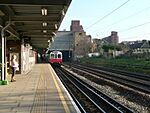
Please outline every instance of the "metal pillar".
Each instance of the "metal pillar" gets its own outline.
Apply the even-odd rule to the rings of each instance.
[[[0,28],[3,29],[3,26],[0,25]],[[1,74],[1,81],[2,79],[2,72]],[[2,70],[1,69],[1,71],[2,71]]]
[[[6,63],[6,40],[4,32],[7,27],[11,25],[9,23],[8,25],[3,28],[2,28],[1,32],[2,40],[2,79],[1,77],[2,81],[5,80],[6,80],[6,75],[5,68],[6,66],[4,65],[8,65]]]

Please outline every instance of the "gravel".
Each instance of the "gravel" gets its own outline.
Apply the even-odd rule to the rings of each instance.
[[[128,107],[134,111],[136,113],[150,113],[150,95],[146,94],[142,94],[138,92],[134,92],[136,91],[129,89],[131,88],[124,88],[118,84],[114,83],[114,86],[111,82],[112,85],[108,84],[103,85],[97,84],[91,81],[86,78],[75,73],[70,70],[69,71],[81,79],[87,82],[87,83],[92,85],[93,86],[94,86],[104,93],[110,97],[114,99],[120,103]]]

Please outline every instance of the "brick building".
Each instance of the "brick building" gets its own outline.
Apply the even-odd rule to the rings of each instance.
[[[77,32],[75,31],[80,32],[78,31],[84,32],[82,25],[80,25],[80,21],[78,20],[72,20],[71,22],[70,31]]]
[[[118,44],[119,40],[118,33],[116,31],[112,31],[110,36],[103,38],[102,40],[107,43],[112,44]]]
[[[91,35],[86,35],[86,33],[83,28],[81,24],[80,26],[80,21],[78,20],[72,20],[70,28],[70,32],[71,30],[74,34],[74,58],[76,61],[76,58],[82,57],[87,55],[88,54],[91,42]]]

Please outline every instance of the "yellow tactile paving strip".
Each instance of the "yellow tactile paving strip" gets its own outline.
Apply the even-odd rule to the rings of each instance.
[[[35,98],[32,110],[32,113],[48,113],[46,112],[53,113],[57,112],[60,113],[71,113],[70,108],[69,109],[70,104],[69,102],[64,95],[65,94],[63,90],[62,92],[62,88],[59,83],[59,82],[56,78],[54,72],[53,70],[52,72],[52,67],[48,64],[44,64],[46,65],[41,65],[39,68],[39,70],[41,70],[39,82],[37,88],[36,95],[35,93]]]
[[[46,104],[45,101],[46,103],[45,96],[45,90],[46,92],[45,86],[46,88],[45,84],[45,80],[44,71],[42,71],[40,72],[40,76],[36,91],[33,105],[32,110],[31,108],[31,113],[46,113],[47,112],[46,108]],[[41,67],[41,71],[42,70],[44,69],[42,65]]]
[[[66,93],[62,85],[54,73],[50,64],[36,64],[31,71],[31,72],[26,75],[16,75],[16,79],[17,81],[4,86],[0,86],[0,113],[77,113],[77,111],[73,103]],[[10,74],[7,79],[10,80]]]
[[[64,96],[60,88],[56,79],[54,75],[54,72],[52,71],[50,71],[54,82],[58,92],[60,98],[66,113],[71,113],[67,104]],[[49,69],[51,70],[50,66]]]

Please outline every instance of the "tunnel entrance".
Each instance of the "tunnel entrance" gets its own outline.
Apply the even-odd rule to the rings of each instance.
[[[63,57],[63,62],[68,62],[72,60],[72,51],[62,51]]]

